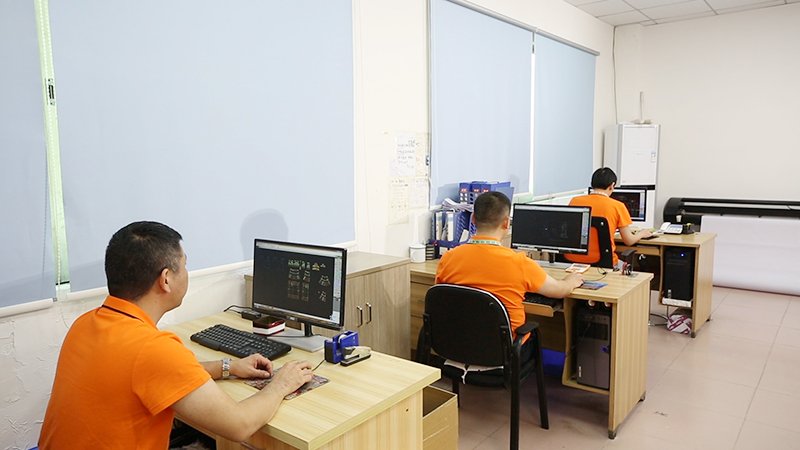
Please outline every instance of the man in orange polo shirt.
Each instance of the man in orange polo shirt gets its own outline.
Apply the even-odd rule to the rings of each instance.
[[[488,192],[481,195],[476,199],[471,220],[476,226],[477,232],[469,242],[461,245],[445,253],[439,262],[435,282],[475,287],[490,292],[503,302],[508,312],[512,329],[516,330],[526,322],[523,300],[526,292],[532,292],[555,298],[563,298],[583,282],[582,276],[578,274],[570,274],[561,279],[556,279],[547,274],[539,265],[524,253],[517,252],[501,245],[501,241],[508,233],[510,222],[509,218],[511,203],[507,196],[499,192]],[[530,355],[530,346],[523,346],[522,355]]]
[[[623,203],[610,197],[616,185],[617,177],[612,169],[605,167],[596,170],[591,177],[591,194],[571,198],[571,206],[590,206],[592,216],[603,217],[608,221],[611,244],[613,263],[615,268],[619,266],[619,258],[615,252],[616,248],[614,234],[618,230],[625,245],[632,246],[642,239],[651,236],[652,232],[648,230],[643,230],[633,233],[632,222],[629,212]],[[599,247],[591,246],[589,255],[565,255],[570,261],[582,263],[595,261],[599,259]]]
[[[213,433],[235,441],[245,440],[270,420],[285,396],[313,378],[311,367],[307,361],[286,363],[270,384],[250,397],[237,403],[217,386],[213,380],[222,378],[225,372],[243,378],[272,376],[272,362],[258,354],[234,361],[198,362],[194,355],[174,333],[159,330],[155,325],[166,312],[180,306],[188,286],[186,256],[181,245],[182,236],[166,225],[154,222],[135,222],[119,230],[111,239],[106,250],[105,266],[109,294],[102,306],[84,314],[74,322],[67,334],[61,349],[53,387],[43,424],[39,445],[42,450],[106,448],[166,449],[175,412]]]

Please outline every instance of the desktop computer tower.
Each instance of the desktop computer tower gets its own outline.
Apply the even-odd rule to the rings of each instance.
[[[600,304],[590,307],[587,303],[581,302],[576,305],[574,310],[575,314],[573,332],[573,341],[575,358],[576,378],[578,383],[603,389],[609,389],[610,381],[611,326],[611,309]]]
[[[693,289],[694,283],[694,276],[696,249],[684,247],[668,247],[664,249],[663,258],[662,293],[663,299],[672,299],[692,302],[694,295]],[[681,304],[680,306],[691,306]]]

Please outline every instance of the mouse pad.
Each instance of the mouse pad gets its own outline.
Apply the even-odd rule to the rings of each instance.
[[[329,382],[329,379],[323,377],[315,374],[312,379],[312,380],[300,386],[298,389],[284,397],[285,400],[289,400]],[[245,384],[252,386],[260,390],[270,383],[273,378],[267,378],[265,379],[259,379],[245,380]],[[273,374],[273,377],[281,369],[277,368]]]

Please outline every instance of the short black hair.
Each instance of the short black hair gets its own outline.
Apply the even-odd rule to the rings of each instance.
[[[617,182],[617,177],[613,170],[607,167],[602,168],[598,169],[593,173],[591,181],[591,187],[594,189],[605,189],[609,188],[612,184]]]
[[[157,222],[141,221],[131,223],[118,231],[112,236],[106,249],[105,260],[105,269],[109,294],[115,297],[133,301],[137,300],[146,294],[165,267],[178,272],[183,251],[181,245],[182,235],[168,226]]]
[[[475,201],[473,211],[475,224],[477,228],[490,227],[495,228],[500,226],[505,218],[509,215],[511,207],[511,203],[509,199],[505,194],[495,191],[490,191],[479,195]]]

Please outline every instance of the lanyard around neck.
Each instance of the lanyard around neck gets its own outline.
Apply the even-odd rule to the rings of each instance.
[[[466,243],[471,244],[483,244],[490,245],[501,246],[500,242],[495,240],[479,239],[471,239]]]
[[[115,308],[104,304],[100,307],[109,309],[118,313],[129,317],[137,320],[142,321],[142,319],[133,315]]]

